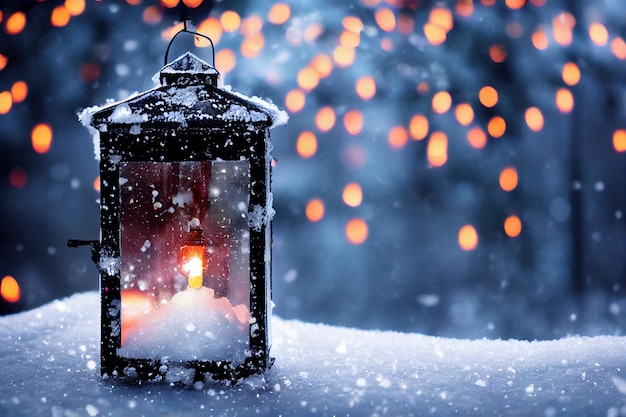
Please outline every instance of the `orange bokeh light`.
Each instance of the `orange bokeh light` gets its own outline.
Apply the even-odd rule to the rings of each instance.
[[[215,58],[215,64],[217,68],[221,74],[227,74],[235,68],[236,64],[236,55],[231,49],[225,48],[226,49],[221,49],[216,53]]]
[[[440,167],[444,165],[447,161],[448,157],[448,139],[445,133],[438,131],[434,131],[430,136],[427,147],[427,158],[429,163],[434,167]]]
[[[493,45],[489,50],[489,54],[491,59],[496,63],[501,63],[505,61],[507,56],[506,49],[505,51],[504,46],[500,45]]]
[[[165,7],[168,8],[172,8],[176,7],[179,3],[179,0],[161,0],[161,4]]]
[[[507,192],[513,191],[517,187],[518,183],[518,175],[517,170],[513,167],[507,167],[501,171],[499,178],[499,184],[502,189]]]
[[[456,106],[454,111],[456,119],[462,126],[467,126],[471,124],[474,119],[474,111],[472,107],[469,103],[461,103]]]
[[[53,136],[51,127],[48,124],[42,123],[34,127],[31,133],[31,141],[33,149],[38,153],[41,154],[48,152],[51,146]]]
[[[488,133],[494,138],[499,138],[505,134],[506,128],[506,122],[503,117],[499,116],[495,116],[488,121],[487,129]]]
[[[581,77],[581,73],[578,65],[572,62],[568,62],[563,66],[562,71],[562,78],[565,83],[570,86],[574,86],[579,82]]]
[[[447,35],[446,31],[440,26],[430,22],[424,23],[423,30],[424,34],[427,40],[431,45],[436,46],[440,45],[446,41]]]
[[[155,5],[153,5],[145,8],[142,14],[142,18],[145,23],[153,25],[159,23],[162,19],[162,12],[161,8]]]
[[[539,50],[544,50],[548,48],[549,44],[549,40],[547,35],[544,30],[538,29],[533,33],[531,37],[531,41],[534,47]]]
[[[216,44],[221,40],[222,34],[222,27],[219,20],[213,17],[211,17],[202,21],[197,27],[197,31],[207,36]],[[210,42],[205,38],[198,36],[194,36],[194,45],[197,47],[206,47],[210,46]]]
[[[389,146],[393,149],[399,149],[403,147],[407,144],[408,140],[408,134],[406,129],[402,126],[393,126],[389,131],[387,139]]]
[[[24,29],[26,22],[26,15],[22,12],[15,12],[5,20],[5,30],[7,34],[11,35],[15,35],[20,33]]]
[[[64,5],[68,12],[71,16],[77,16],[83,13],[85,9],[86,5],[86,4],[85,0],[65,0]]]
[[[574,99],[573,95],[569,89],[565,88],[561,88],[557,90],[555,97],[556,106],[561,113],[570,113],[574,106]]]
[[[94,179],[93,186],[93,187],[96,192],[100,192],[101,190],[101,181],[100,176],[98,176]]]
[[[364,26],[360,18],[353,16],[347,16],[342,19],[342,25],[345,29],[355,33],[360,33],[364,28]]]
[[[623,38],[619,37],[615,37],[611,42],[611,50],[614,55],[619,59],[622,60],[626,60],[626,43]]]
[[[295,89],[288,92],[285,98],[285,105],[288,111],[294,113],[299,111],[303,109],[306,103],[306,95],[301,89]]]
[[[13,103],[20,103],[26,99],[28,92],[28,88],[27,84],[23,81],[17,81],[12,85],[11,91],[12,99]]]
[[[504,230],[507,235],[512,238],[518,237],[521,233],[522,229],[522,223],[519,217],[515,215],[511,215],[505,219],[504,226]]]
[[[511,9],[519,9],[523,7],[526,4],[526,0],[506,0],[505,2],[506,6],[510,8]]]
[[[396,26],[396,18],[393,12],[389,8],[382,7],[377,10],[375,14],[375,20],[380,29],[386,32],[390,32],[394,30]]]
[[[552,22],[553,36],[555,42],[562,46],[569,46],[572,42],[573,38],[573,34],[572,30],[576,23],[575,18],[570,14],[566,12],[562,12],[553,18]]]
[[[409,133],[413,140],[423,140],[428,135],[429,129],[429,121],[424,115],[418,114],[412,117],[409,123]]]
[[[544,118],[541,110],[536,107],[531,107],[526,110],[525,115],[525,120],[527,125],[532,131],[537,132],[542,130],[544,126]]]
[[[273,24],[278,25],[286,23],[289,19],[291,15],[291,9],[289,5],[285,3],[277,3],[273,5],[268,13],[268,21]]]
[[[332,71],[333,67],[333,62],[329,55],[323,54],[317,54],[311,61],[310,66],[315,69],[318,74],[320,78],[324,78],[330,75]]]
[[[483,129],[479,127],[474,127],[468,131],[467,138],[468,142],[472,148],[477,149],[481,149],[485,147],[487,143],[487,137]]]
[[[357,245],[361,244],[365,242],[368,236],[368,225],[363,219],[355,218],[348,221],[345,228],[345,232],[346,236],[351,244]]]
[[[304,131],[298,136],[296,145],[296,149],[299,156],[306,159],[314,156],[317,150],[318,144],[317,139],[314,133],[309,131]]]
[[[0,70],[1,70],[5,68],[8,61],[8,58],[5,56],[1,54],[0,55]]]
[[[347,30],[343,32],[342,33],[339,38],[339,44],[345,47],[353,48],[357,47],[360,43],[360,35],[357,33],[350,31]]]
[[[376,93],[376,82],[372,76],[363,76],[357,80],[355,88],[357,93],[361,99],[366,100],[373,98]]]
[[[238,30],[241,24],[241,19],[240,15],[236,12],[231,10],[226,10],[221,14],[220,18],[220,22],[224,31],[229,33]]]
[[[299,71],[297,75],[297,83],[299,87],[306,91],[309,91],[315,88],[319,83],[319,76],[317,72],[314,68],[307,66]]]
[[[448,9],[443,7],[434,7],[429,14],[429,22],[438,26],[443,29],[447,33],[452,29],[454,24],[452,12]]]
[[[243,35],[247,37],[259,33],[262,29],[263,25],[263,21],[261,17],[257,15],[253,15],[248,17],[241,22],[240,30]]]
[[[354,63],[356,52],[354,48],[345,47],[340,45],[334,49],[333,54],[333,60],[338,66],[343,68],[348,67]]]
[[[0,93],[0,115],[6,114],[11,110],[13,103],[12,95],[11,92],[7,91],[3,91],[1,92]]]
[[[317,222],[321,220],[324,216],[325,208],[324,204],[322,200],[318,198],[314,198],[309,201],[306,206],[305,210],[305,214],[308,220],[312,222]]]
[[[614,132],[612,139],[614,150],[621,153],[626,151],[626,129],[619,129]]]
[[[607,29],[602,23],[595,22],[590,25],[589,30],[589,36],[593,43],[599,46],[603,46],[607,44],[609,39],[609,35]]]
[[[464,17],[469,17],[473,14],[474,10],[474,7],[473,0],[458,0],[455,9],[457,14]]]
[[[336,115],[335,111],[332,107],[326,106],[319,109],[316,115],[315,119],[315,123],[318,129],[322,132],[327,132],[333,128],[335,124],[336,120]]]
[[[477,247],[478,243],[478,235],[476,230],[473,226],[469,225],[465,225],[460,228],[458,235],[458,243],[462,250],[469,251],[473,250]]]
[[[497,103],[499,98],[497,90],[493,87],[488,85],[483,87],[479,90],[479,100],[483,106],[490,108],[494,107]]]
[[[351,110],[346,112],[344,116],[343,123],[346,130],[350,135],[358,135],[362,131],[364,124],[364,119],[362,113],[358,110]]]
[[[398,16],[397,23],[398,32],[404,35],[409,35],[413,32],[415,24],[415,19],[411,16],[403,13]]]
[[[442,114],[446,113],[450,109],[452,102],[451,94],[446,91],[440,91],[433,95],[432,102],[432,108],[435,113]]]
[[[21,294],[20,287],[16,279],[13,276],[7,275],[2,278],[2,280],[0,283],[0,294],[4,300],[8,302],[15,303],[19,301]]]
[[[246,37],[245,38],[241,45],[240,50],[243,56],[250,59],[257,57],[259,55],[265,44],[265,40],[261,32],[256,33]]]
[[[362,188],[357,182],[353,182],[346,185],[343,190],[342,195],[342,199],[345,204],[351,207],[358,207],[362,202],[363,195],[362,194]]]

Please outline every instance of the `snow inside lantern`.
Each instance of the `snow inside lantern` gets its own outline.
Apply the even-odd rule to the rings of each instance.
[[[143,379],[163,379],[172,367],[194,373],[194,379],[212,378],[232,381],[268,369],[273,360],[269,355],[269,317],[271,309],[271,220],[273,215],[271,187],[271,148],[269,128],[286,121],[286,114],[264,100],[244,96],[218,84],[218,70],[191,53],[187,53],[160,69],[159,78],[161,85],[120,102],[84,110],[80,115],[81,121],[93,132],[96,153],[100,160],[101,192],[101,238],[93,244],[101,277],[102,328],[101,341],[101,373],[108,376],[135,375]]]

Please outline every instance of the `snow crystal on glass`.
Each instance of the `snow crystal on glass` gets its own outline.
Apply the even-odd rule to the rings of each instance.
[[[104,271],[109,275],[114,275],[119,272],[120,266],[120,261],[119,257],[101,256],[99,264],[99,268]]]

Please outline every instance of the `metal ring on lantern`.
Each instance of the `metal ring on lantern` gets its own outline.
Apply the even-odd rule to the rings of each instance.
[[[164,66],[168,65],[168,59],[169,51],[175,39],[179,34],[184,33],[189,33],[195,36],[199,36],[204,38],[208,40],[211,46],[212,50],[212,67],[216,70],[215,63],[215,47],[212,39],[208,36],[198,32],[189,30],[187,28],[187,20],[185,20],[183,29],[176,33],[172,38],[169,43],[165,53]]]

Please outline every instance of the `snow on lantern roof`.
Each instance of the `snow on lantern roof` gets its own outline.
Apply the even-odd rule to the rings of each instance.
[[[99,134],[110,129],[129,129],[130,134],[140,134],[143,128],[156,126],[173,128],[204,127],[250,128],[261,129],[278,126],[287,123],[288,114],[270,102],[255,96],[249,97],[235,91],[229,86],[217,87],[218,70],[191,53],[187,52],[162,68],[159,73],[162,84],[150,90],[132,95],[124,100],[87,108],[78,113],[78,117],[82,124],[92,132],[97,160],[99,157]]]

